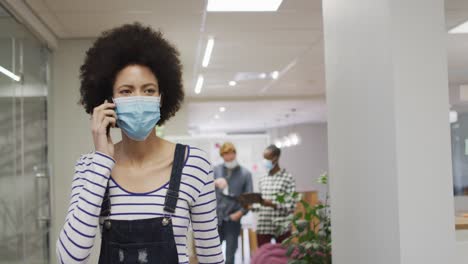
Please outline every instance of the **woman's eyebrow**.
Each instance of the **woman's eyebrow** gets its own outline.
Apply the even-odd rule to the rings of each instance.
[[[117,87],[118,89],[121,88],[129,88],[133,89],[135,87],[133,85],[127,84],[123,84]]]
[[[149,86],[152,86],[157,87],[157,84],[155,83],[147,83],[141,86],[144,88],[145,88]]]

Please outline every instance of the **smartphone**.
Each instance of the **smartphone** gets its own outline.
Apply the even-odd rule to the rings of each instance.
[[[110,130],[112,126],[113,125],[109,124],[106,129],[106,135],[109,136],[110,134]],[[107,102],[113,102],[113,98],[111,97],[107,99]],[[117,128],[117,123],[116,126]]]
[[[109,136],[110,135],[110,131],[111,125],[108,125],[106,129],[106,135]]]

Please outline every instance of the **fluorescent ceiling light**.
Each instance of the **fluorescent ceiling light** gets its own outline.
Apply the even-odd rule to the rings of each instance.
[[[298,145],[300,140],[298,135],[296,134],[292,134],[288,136],[290,137],[289,138],[293,146],[294,145]]]
[[[237,83],[234,81],[230,81],[229,84],[229,86],[235,86]]]
[[[273,79],[277,79],[279,76],[279,72],[277,71],[275,71],[271,73],[272,80]]]
[[[283,138],[275,140],[275,145],[279,148],[287,148],[293,146],[299,145],[301,140],[299,135],[295,133],[292,133],[287,136],[284,136]]]
[[[267,75],[266,73],[262,73],[260,74],[259,75],[260,80],[261,79],[265,79]]]
[[[205,51],[204,57],[202,62],[202,66],[205,67],[207,67],[210,61],[211,56],[214,44],[214,40],[213,38],[209,38],[207,44]]]
[[[8,70],[1,66],[0,67],[0,72],[4,74],[9,77],[15,81],[19,82],[21,78],[20,76],[16,75],[12,72]]]
[[[225,112],[226,110],[226,108],[224,107],[220,107],[219,110],[221,112]]]
[[[278,148],[282,148],[283,145],[281,141],[280,140],[276,140],[278,141],[275,141],[275,144]]]
[[[458,120],[458,113],[455,111],[450,111],[449,116],[450,123],[456,123]]]
[[[274,12],[278,10],[283,0],[208,0],[207,11],[212,12]]]
[[[449,33],[454,34],[459,34],[468,33],[468,21],[465,22],[455,27],[450,30],[449,29]]]
[[[199,76],[196,83],[195,89],[195,93],[198,94],[200,93],[203,85],[204,79],[205,78],[201,75],[199,75]]]

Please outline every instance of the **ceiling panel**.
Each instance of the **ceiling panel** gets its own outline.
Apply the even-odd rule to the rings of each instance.
[[[226,96],[256,96],[270,81],[260,80],[243,82],[235,89],[226,85],[239,72],[270,72],[282,69],[297,57],[313,46],[322,38],[321,2],[314,0],[284,0],[278,12],[226,12],[218,13],[214,12],[204,13],[205,0],[173,0],[169,1],[145,0],[130,1],[126,0],[84,0],[80,1],[66,0],[25,0],[31,7],[49,26],[60,38],[83,38],[96,37],[104,30],[126,23],[138,21],[161,29],[172,42],[179,48],[184,69],[184,83],[189,97],[208,97],[221,95]],[[301,89],[309,81],[310,75],[321,72],[307,72],[307,69],[295,69],[287,80],[292,88],[290,92],[297,95],[310,93],[308,88]],[[200,66],[208,36],[213,36],[216,40],[209,68],[204,68]],[[197,74],[204,74],[206,86],[201,94],[197,95],[193,92]],[[206,16],[203,33],[201,29],[204,15]],[[316,60],[312,64],[321,63],[322,55]],[[295,67],[306,67],[308,64],[299,64]],[[320,76],[315,76],[311,79],[320,79]],[[278,90],[284,91],[285,86]],[[301,76],[305,71],[307,76]]]
[[[133,1],[125,0],[82,0],[78,1],[74,0],[27,0],[28,3],[42,1],[46,3],[48,8],[58,13],[81,13],[104,12],[111,13],[121,11],[126,11],[130,12],[135,11],[140,11],[160,13],[170,12],[187,13],[196,12],[202,10],[204,6],[204,1],[171,0],[169,1],[145,0],[131,0]]]
[[[237,127],[253,126],[258,128],[260,123],[273,121],[276,115],[295,104],[302,105],[299,101],[284,102],[276,101],[274,107],[264,102],[257,104],[247,100],[261,100],[266,96],[281,99],[288,96],[298,97],[315,95],[324,96],[325,90],[324,57],[322,25],[321,0],[284,0],[278,12],[230,13],[205,13],[204,8],[206,1],[202,0],[80,0],[24,0],[60,38],[94,38],[104,30],[129,22],[138,21],[161,29],[172,42],[176,44],[181,53],[181,59],[184,66],[184,83],[188,97],[197,100],[205,98],[246,98],[245,104],[238,102],[231,106],[242,114],[229,116]],[[449,80],[452,87],[468,83],[468,35],[448,35],[448,60]],[[445,0],[447,30],[468,20],[468,0]],[[274,71],[282,72],[279,79],[241,81],[233,88],[227,83],[240,72],[268,73]],[[209,116],[213,115],[214,104],[197,103],[190,106],[193,120],[203,122]],[[319,103],[308,103],[305,111],[311,117],[308,121],[324,120],[324,101],[323,101]],[[215,39],[215,45],[209,67],[203,69],[200,65],[207,39],[212,35]],[[199,74],[204,74],[205,83],[201,94],[197,95],[193,92],[196,79]],[[210,126],[210,129],[219,129],[230,124],[219,121],[216,126]],[[206,19],[202,29],[204,15]],[[276,114],[267,114],[272,111]]]
[[[464,84],[468,84],[468,34],[448,34],[447,44],[448,68],[448,74],[450,86],[449,87],[453,90],[452,94],[458,90],[459,85]],[[468,1],[462,0],[445,0],[446,10],[446,19],[447,29],[450,29],[468,20]],[[458,100],[458,96],[451,96],[451,104],[455,104]]]
[[[324,98],[319,97],[315,99],[303,100],[271,100],[249,101],[233,101],[201,102],[188,103],[189,121],[189,126],[192,131],[197,132],[253,132],[264,131],[268,128],[310,122],[325,122],[326,118],[326,110]],[[218,112],[221,106],[226,108],[225,113]],[[215,117],[218,114],[219,118]]]

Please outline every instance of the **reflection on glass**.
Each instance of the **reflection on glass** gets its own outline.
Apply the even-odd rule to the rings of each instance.
[[[49,183],[47,167],[47,132],[46,128],[47,76],[48,51],[20,24],[4,10],[0,6],[0,65],[3,69],[0,73],[0,263],[23,263],[44,264],[49,262],[49,246],[48,237],[49,215]],[[15,80],[8,72],[21,77],[20,81]]]

